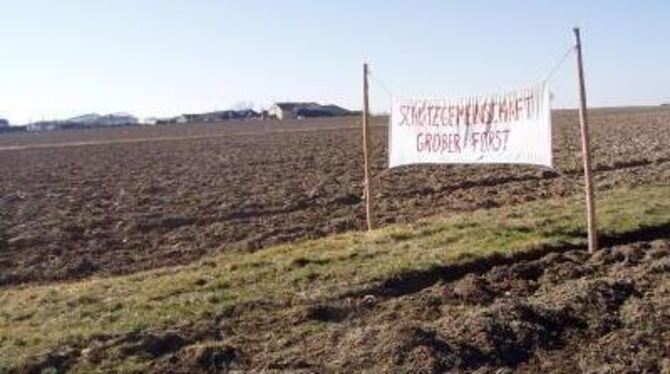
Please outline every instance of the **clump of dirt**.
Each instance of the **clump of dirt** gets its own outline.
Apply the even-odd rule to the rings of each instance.
[[[20,370],[16,370],[16,373],[41,374],[46,372],[61,373],[67,372],[71,367],[75,365],[79,357],[79,353],[76,349],[70,348],[65,348],[50,352],[38,357],[30,364]]]
[[[383,333],[378,342],[381,353],[385,358],[387,369],[391,371],[416,372],[442,372],[456,366],[455,359],[460,359],[463,355],[459,348],[446,341],[435,332],[410,323],[402,323],[397,326],[393,326],[387,331]]]
[[[163,333],[151,333],[143,334],[133,341],[122,345],[120,350],[122,354],[130,356],[131,355],[141,355],[148,356],[152,358],[160,357],[169,353],[177,351],[188,344],[188,340],[177,332],[167,332]]]
[[[345,193],[340,193],[335,196],[332,201],[334,204],[341,205],[355,205],[361,203],[361,196],[359,195],[348,192],[343,192]]]
[[[552,284],[561,284],[567,280],[580,278],[594,273],[594,268],[589,265],[593,262],[589,261],[584,251],[570,251],[568,252],[559,254],[543,261],[541,265],[544,266],[544,272],[539,282],[543,284],[549,283]]]
[[[445,287],[445,296],[452,300],[454,299],[467,304],[487,304],[493,301],[495,294],[486,279],[482,278],[475,274],[469,274],[455,283],[452,288],[449,286]]]
[[[398,321],[399,322],[352,329],[344,338],[339,341],[336,348],[340,350],[333,359],[341,364],[338,370],[352,372],[371,370],[381,372],[444,372],[451,369],[472,367],[474,363],[481,360],[481,354],[467,346],[455,344],[447,339],[432,328],[413,322]]]
[[[557,346],[565,323],[569,322],[569,316],[565,316],[531,305],[515,301],[506,301],[495,304],[491,307],[466,314],[457,320],[455,324],[448,323],[440,327],[451,336],[476,349],[484,359],[483,363],[492,366],[508,366],[513,367],[527,360],[536,350],[551,348]]]
[[[98,270],[98,266],[92,261],[88,258],[83,258],[78,261],[74,262],[67,267],[66,271],[71,277],[75,278],[84,277],[94,273]]]
[[[534,301],[538,303],[551,306],[555,310],[580,322],[580,326],[594,336],[599,336],[620,327],[619,310],[626,300],[636,292],[635,284],[629,279],[582,279],[577,281],[566,283],[554,288],[549,292],[539,295]]]
[[[664,336],[647,331],[642,331],[634,329],[623,329],[604,336],[596,341],[586,349],[575,354],[576,362],[579,370],[604,373],[670,373],[670,351],[669,334]]]
[[[226,344],[214,342],[207,342],[188,346],[167,358],[162,360],[152,367],[152,371],[159,373],[191,373],[195,372],[202,373],[226,373],[239,367],[241,360],[241,352],[234,347]]]
[[[344,320],[354,313],[353,312],[352,308],[344,306],[338,306],[323,304],[317,304],[313,305],[309,305],[301,309],[293,318],[296,323],[300,323],[311,320],[313,321],[330,322],[339,322]]]

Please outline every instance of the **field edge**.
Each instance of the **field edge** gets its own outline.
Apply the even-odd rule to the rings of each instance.
[[[233,310],[260,303],[294,305],[373,294],[380,297],[399,292],[409,285],[421,287],[440,278],[447,268],[497,256],[508,256],[550,249],[582,247],[585,243],[583,202],[580,195],[573,197],[477,211],[444,217],[436,216],[405,225],[394,225],[368,233],[355,232],[271,247],[255,253],[227,253],[201,260],[197,264],[154,270],[128,276],[91,279],[53,285],[19,286],[0,290],[0,370],[17,369],[65,347],[77,351],[84,351],[90,341],[102,338],[112,339],[142,331],[157,331],[207,320],[222,319]],[[612,190],[600,195],[598,201],[599,228],[606,245],[667,235],[670,227],[670,186],[655,185],[629,189]],[[129,364],[120,356],[119,366]],[[148,361],[140,359],[137,363],[140,367]]]

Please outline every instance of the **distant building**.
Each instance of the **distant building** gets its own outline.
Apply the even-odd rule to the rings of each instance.
[[[351,115],[351,111],[335,105],[321,105],[317,103],[300,103],[284,102],[274,104],[268,111],[268,117],[281,120],[301,118],[324,117],[329,117]]]
[[[178,116],[177,116],[172,119],[174,123],[181,124],[185,124],[189,122],[189,118],[190,119],[194,118],[186,114]]]
[[[231,119],[251,119],[263,117],[261,112],[257,112],[251,109],[242,109],[244,110],[239,110],[227,111],[230,118]]]
[[[26,126],[26,130],[30,132],[41,132],[58,130],[104,128],[110,127],[133,126],[139,124],[138,119],[134,116],[122,113],[103,115],[93,113],[79,116],[64,120],[44,121],[32,123]]]
[[[320,105],[316,103],[282,102],[278,102],[271,106],[268,110],[268,115],[272,118],[282,120],[293,119],[298,118],[298,111],[314,110],[318,109]]]
[[[131,115],[124,113],[119,113],[104,115],[100,115],[96,113],[92,113],[68,119],[69,120],[63,121],[70,124],[80,125],[84,127],[109,127],[122,126],[137,125],[139,122],[137,118]]]
[[[8,132],[12,131],[12,128],[10,126],[8,121],[4,119],[0,119],[0,133]]]
[[[205,113],[185,114],[173,117],[161,118],[152,117],[144,119],[143,124],[148,125],[184,124],[191,123],[209,123],[222,122],[230,120],[241,120],[258,118],[262,118],[262,114],[250,109],[243,109],[241,110],[231,110],[217,111]]]
[[[183,116],[167,117],[161,117],[163,118],[154,117],[148,118],[144,120],[143,124],[148,125],[161,125],[180,124],[187,123],[186,117],[182,115]]]
[[[26,130],[29,132],[42,132],[53,131],[58,130],[62,128],[62,122],[56,121],[40,121],[42,122],[37,122],[26,125]]]
[[[312,108],[298,109],[297,114],[298,118],[323,117],[331,117],[351,115],[350,111],[341,107],[334,105],[322,105],[317,108]]]
[[[147,117],[149,118],[145,118],[141,123],[141,124],[146,125],[156,125],[159,123],[160,119],[161,118],[153,117]]]
[[[244,109],[242,110],[228,110],[197,114],[187,114],[177,117],[177,123],[194,123],[217,122],[221,122],[231,120],[239,120],[256,118],[260,117],[260,114],[250,109]]]

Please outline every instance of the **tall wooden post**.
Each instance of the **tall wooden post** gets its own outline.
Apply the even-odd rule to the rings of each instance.
[[[582,141],[582,148],[587,211],[588,237],[588,248],[591,253],[598,249],[598,241],[596,223],[596,217],[591,162],[590,143],[590,139],[587,114],[587,106],[581,43],[580,32],[579,28],[573,28],[576,43],[578,74],[579,88],[580,106],[579,110]]]
[[[363,111],[362,116],[363,138],[364,162],[365,174],[364,187],[366,210],[367,228],[370,230],[374,229],[373,204],[373,195],[371,179],[370,162],[370,143],[369,120],[369,109],[368,86],[368,64],[364,62],[363,67]]]

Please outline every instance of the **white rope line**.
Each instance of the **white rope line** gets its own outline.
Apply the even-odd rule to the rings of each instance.
[[[565,62],[572,52],[576,50],[576,46],[570,46],[566,51],[555,66],[550,70],[549,74],[545,76],[545,81],[549,81],[553,76],[562,66]]]
[[[549,81],[555,74],[564,64],[572,52],[576,50],[576,46],[570,46],[565,52],[555,65],[552,68],[546,76],[544,80]],[[380,87],[387,95],[391,97],[396,96],[393,92],[384,82],[381,78],[380,78],[370,69],[368,72],[368,77]]]
[[[371,69],[368,72],[368,77],[370,77],[372,81],[374,81],[387,95],[391,97],[395,96],[393,93],[383,81],[374,74],[373,73]]]
[[[549,81],[554,75],[564,64],[572,52],[576,51],[576,45],[574,45],[569,47],[558,61],[549,72],[546,76],[544,80]],[[583,184],[580,183],[578,179],[576,180],[563,173],[555,166],[552,171],[558,174],[559,178],[565,180],[570,184],[573,189],[583,188]]]

